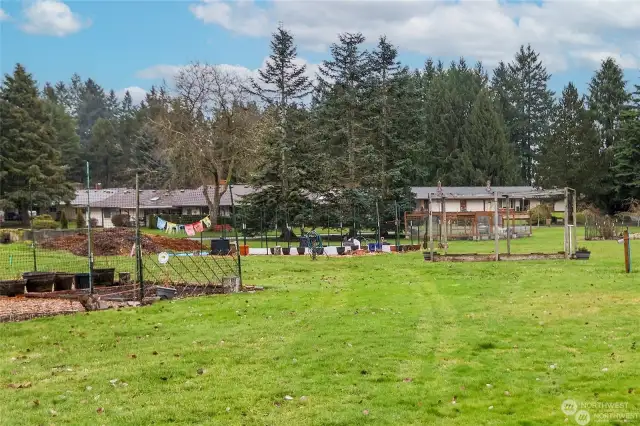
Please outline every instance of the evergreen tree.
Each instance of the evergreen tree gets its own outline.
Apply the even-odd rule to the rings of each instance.
[[[546,138],[540,149],[538,182],[543,188],[568,186],[575,189],[582,194],[593,193],[593,181],[591,177],[595,173],[598,162],[598,137],[592,124],[590,115],[585,108],[584,100],[579,94],[574,84],[570,82],[564,89],[558,105],[554,110],[555,113],[550,135]]]
[[[614,149],[614,160],[612,169],[615,185],[617,197],[620,202],[621,206],[629,206],[631,202],[640,200],[640,85],[636,85],[632,100],[632,105],[621,113],[621,121],[620,138],[617,142]]]
[[[361,184],[357,169],[361,162],[360,156],[366,147],[367,133],[364,128],[363,99],[363,84],[369,72],[367,52],[361,49],[365,39],[361,33],[344,33],[339,35],[339,42],[331,45],[331,59],[325,60],[319,68],[317,91],[315,95],[316,115],[317,121],[316,126],[321,143],[332,162],[331,172],[325,181],[336,189],[341,183],[350,188],[357,188]],[[344,177],[340,182],[335,180],[339,176]]]
[[[608,58],[602,61],[600,69],[593,76],[589,85],[588,103],[596,122],[600,135],[603,148],[609,148],[614,146],[620,126],[620,117],[621,113],[629,99],[629,96],[625,89],[625,84],[623,71],[613,58]]]
[[[81,153],[79,137],[76,132],[76,122],[66,111],[63,105],[46,98],[43,102],[44,109],[56,134],[55,141],[55,147],[59,152],[61,156],[61,162],[64,166],[68,180],[76,182],[81,182],[84,175],[84,168],[81,159]],[[54,99],[59,100],[56,95]]]
[[[6,74],[0,91],[0,116],[2,120],[0,131],[0,208],[18,208],[26,225],[29,221],[28,211],[31,205],[47,208],[52,204],[67,200],[72,194],[72,190],[65,178],[65,173],[60,161],[60,154],[56,148],[56,134],[45,109],[43,102],[38,95],[37,85],[33,78],[21,64],[17,64],[12,75]]]
[[[306,75],[306,65],[297,65],[297,51],[292,34],[280,25],[272,36],[270,56],[263,69],[259,70],[259,80],[252,79],[250,91],[261,98],[276,116],[279,131],[269,137],[263,147],[263,151],[256,171],[251,180],[252,185],[260,189],[262,193],[248,199],[250,203],[263,208],[265,203],[269,200],[284,211],[295,211],[301,203],[305,204],[306,198],[302,191],[313,183],[306,181],[310,175],[307,167],[311,164],[306,157],[308,145],[303,143],[297,130],[304,114],[303,110],[297,106],[296,102],[301,101],[312,92],[312,83]]]
[[[512,86],[508,98],[514,108],[515,118],[507,117],[512,144],[518,148],[522,183],[531,184],[534,180],[536,172],[535,161],[538,149],[548,135],[554,95],[547,87],[550,76],[539,58],[539,54],[528,45],[527,47],[521,46],[513,61],[509,66],[509,80]]]
[[[90,161],[93,180],[107,188],[112,187],[118,172],[118,165],[122,155],[122,149],[120,145],[119,134],[118,129],[113,120],[101,118],[96,121],[91,131],[91,139],[87,148],[91,154]]]
[[[456,170],[457,175],[456,184],[463,185],[484,186],[488,180],[494,185],[513,185],[517,180],[517,168],[513,152],[506,137],[506,130],[503,122],[497,111],[488,89],[484,88],[479,91],[474,102],[470,115],[463,129],[461,149],[458,154],[461,160]]]

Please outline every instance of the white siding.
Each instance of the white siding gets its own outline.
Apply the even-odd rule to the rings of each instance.
[[[556,201],[554,204],[554,212],[564,212],[565,207],[565,203],[564,200],[560,200],[562,201]]]
[[[484,201],[482,200],[467,200],[467,211],[472,212],[484,211],[485,205]]]

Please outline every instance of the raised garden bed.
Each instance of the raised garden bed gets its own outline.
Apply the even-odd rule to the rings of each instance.
[[[18,295],[24,294],[25,284],[26,286],[26,280],[22,279],[15,280],[6,280],[0,281],[0,296],[7,296],[12,297]]]
[[[52,291],[54,286],[55,278],[56,273],[44,272],[27,272],[22,274],[23,277],[26,281],[26,286],[27,292],[43,292]]]

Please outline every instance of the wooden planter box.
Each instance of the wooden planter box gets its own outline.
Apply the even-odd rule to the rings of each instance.
[[[15,280],[6,280],[0,281],[0,296],[7,296],[12,297],[17,295],[24,294],[25,284],[26,286],[26,280],[22,279]]]
[[[51,292],[53,289],[55,278],[55,273],[41,272],[26,272],[28,273],[23,273],[23,277],[26,281],[27,292]]]

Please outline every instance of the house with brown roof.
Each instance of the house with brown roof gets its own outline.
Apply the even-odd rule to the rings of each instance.
[[[126,214],[135,219],[136,205],[136,189],[120,188],[113,189],[91,189],[87,195],[87,190],[77,190],[74,200],[61,208],[65,210],[68,219],[72,221],[75,217],[75,211],[79,208],[86,210],[87,204],[91,206],[91,217],[97,226],[106,228],[113,227],[111,220],[114,215]],[[206,216],[209,210],[202,187],[194,189],[160,190],[140,190],[139,203],[141,214],[140,219],[146,220],[150,215],[159,214],[196,215]],[[219,215],[228,218],[231,214],[231,195],[229,189],[221,196]],[[232,185],[234,203],[238,203],[242,197],[253,192],[251,186],[241,185]],[[209,187],[209,194],[213,194],[213,187]]]

